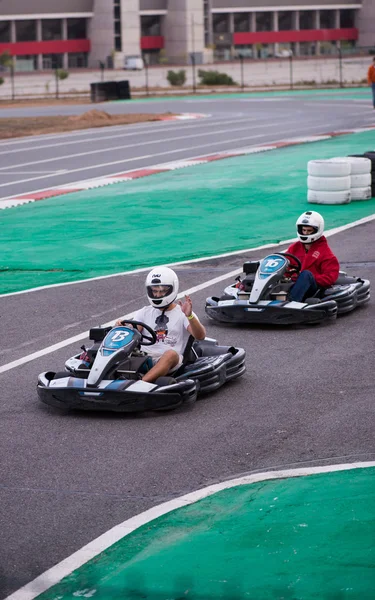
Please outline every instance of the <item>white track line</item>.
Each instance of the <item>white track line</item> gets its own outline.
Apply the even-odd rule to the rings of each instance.
[[[147,130],[145,129],[141,131],[130,131],[127,129],[118,133],[93,137],[80,140],[63,141],[64,147],[68,145],[86,143],[105,140],[112,140],[116,138],[122,138],[137,135],[155,134],[155,128],[151,128]],[[230,120],[226,120],[222,118],[218,118],[215,120],[210,120],[207,124],[210,126],[214,126],[222,124],[232,124],[242,122],[265,121],[269,122],[269,118],[258,119],[253,117],[245,118],[238,118]],[[183,127],[183,131],[193,129],[202,128],[202,124],[199,120],[193,123],[185,124],[185,121],[181,121],[179,126],[173,121],[164,122],[165,123],[173,123],[173,126],[160,130],[160,133],[168,133],[171,131],[181,131],[181,123],[184,123]],[[61,139],[59,142],[52,144],[45,144],[38,146],[32,145],[32,141],[29,145],[32,146],[32,151],[48,148],[57,147],[61,146]],[[26,152],[30,150],[30,148],[14,148],[16,149],[0,151],[0,155],[4,154],[8,155],[9,154],[21,152]],[[160,141],[165,141],[162,137]],[[130,126],[121,126],[124,128]]]
[[[241,132],[245,131],[243,126],[238,128],[232,128],[216,129],[213,131],[197,133],[153,140],[149,140],[142,142],[116,146],[111,146],[107,148],[103,148],[74,154],[70,154],[46,159],[42,159],[43,165],[46,163],[85,156],[100,154],[106,152],[121,150],[132,148],[137,148],[143,146],[148,146],[152,144],[168,143],[174,141],[178,141],[193,138],[212,136],[220,134],[229,134],[237,131]],[[39,160],[22,163],[20,163],[6,167],[0,167],[0,171],[16,169],[16,168],[34,165],[40,165],[41,159],[37,159]],[[273,123],[263,124],[251,127],[252,130],[262,128],[274,128],[276,123],[272,122]],[[295,121],[284,122],[285,125],[289,124],[291,126],[295,124]],[[286,131],[290,132],[290,128]]]
[[[54,352],[88,337],[89,331],[84,332],[38,351],[11,362],[0,367],[0,374],[8,371],[46,355]],[[188,289],[178,294],[177,298],[182,298],[185,294],[190,295],[207,287],[215,284],[228,278],[234,277],[240,273],[243,269],[237,269],[230,272],[212,279],[201,284]],[[102,325],[103,327],[112,326],[114,325],[115,320],[111,320],[111,321]],[[130,313],[122,316],[124,319],[129,318],[133,315],[136,309]]]
[[[153,265],[147,267],[131,270],[74,281],[52,284],[4,294],[0,294],[0,298],[37,292],[48,289],[66,286],[84,284],[89,282],[140,273],[148,271]],[[282,241],[251,248],[213,255],[205,256],[200,258],[174,262],[163,265],[173,267],[188,264],[192,264],[204,261],[238,255],[256,251],[285,245],[295,241],[295,237]],[[367,223],[375,219],[375,214],[374,214],[348,224],[329,230],[325,232],[326,237],[344,231],[353,227]]]
[[[67,558],[40,575],[32,581],[10,595],[3,600],[33,600],[92,559],[96,557],[117,542],[141,527],[170,512],[185,507],[224,490],[237,486],[249,485],[263,481],[299,477],[357,469],[375,467],[374,461],[314,467],[290,469],[275,471],[268,471],[229,480],[203,488],[158,505],[122,522],[95,539]]]
[[[82,333],[40,350],[4,365],[0,367],[0,374],[54,352],[88,337],[88,330]],[[215,278],[211,279],[178,294],[178,298],[182,297],[186,294],[190,295],[222,281],[234,277],[242,272],[242,268],[240,267]],[[218,255],[213,256],[208,258],[218,258],[251,252],[272,247],[283,246],[294,240],[283,240],[278,244],[269,244],[255,248]],[[371,221],[375,219],[375,214],[352,223],[327,231],[326,236],[333,235],[358,225]],[[114,275],[104,276],[72,283],[79,283],[118,276],[143,272],[148,270],[152,267],[147,267]],[[171,263],[167,266],[175,266],[200,262],[207,260],[207,257],[198,259]],[[36,288],[22,292],[7,294],[9,296],[52,287],[57,287],[61,285],[71,285],[70,282],[65,284],[55,284],[55,286],[44,286],[44,288]],[[104,327],[114,325],[114,320],[104,324]],[[124,316],[124,318],[130,318],[135,311]]]

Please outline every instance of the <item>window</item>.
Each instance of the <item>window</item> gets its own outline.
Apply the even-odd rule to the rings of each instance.
[[[87,60],[87,53],[80,52],[78,53],[68,53],[68,68],[87,68],[88,61]]]
[[[47,20],[42,20],[42,40],[58,40],[62,39],[62,19],[49,19]]]
[[[294,19],[295,13],[292,11],[280,11],[278,14],[278,29],[281,31],[285,30],[290,31],[294,29]]]
[[[0,22],[0,43],[6,43],[11,41],[11,25],[10,21],[2,21],[4,22]]]
[[[241,56],[244,58],[252,58],[253,56],[253,49],[252,45],[235,45],[235,53],[236,57],[240,57]]]
[[[300,42],[300,56],[308,56],[315,55],[316,53],[316,43],[314,42]]]
[[[86,39],[87,35],[86,28],[86,19],[82,18],[67,18],[67,39]]]
[[[260,13],[256,13],[256,30],[257,32],[262,31],[272,31],[273,29],[273,22],[272,24],[273,14],[270,12],[262,12]]]
[[[336,54],[337,52],[337,46],[335,41],[324,41],[320,43],[320,54],[325,55],[329,55]]]
[[[210,7],[209,0],[203,0],[203,4],[204,24],[204,42],[206,48],[211,42],[210,19]]]
[[[25,55],[21,56],[17,56],[16,58],[15,65],[15,71],[20,72],[28,72],[33,71],[37,69],[37,55]]]
[[[302,30],[309,30],[316,29],[315,12],[313,11],[301,11],[299,17],[299,28]]]
[[[249,13],[235,13],[234,16],[234,32],[250,32],[251,30],[250,17]]]
[[[161,18],[158,14],[154,16],[141,16],[141,36],[161,36]]]
[[[333,10],[320,10],[320,29],[328,29],[335,28],[335,11]]]
[[[114,45],[115,51],[122,52],[122,38],[121,15],[121,11],[120,0],[114,0]]]
[[[213,17],[213,29],[214,33],[228,33],[229,31],[229,19],[227,14],[214,14]]]
[[[42,59],[43,69],[47,70],[52,69],[59,69],[63,67],[63,55],[61,54],[45,54],[47,55],[42,55]]]
[[[19,21],[15,21],[16,31],[16,42],[37,41],[37,24],[36,20],[21,20]]]
[[[341,10],[340,11],[340,27],[343,28],[354,28],[355,26],[355,10],[345,9]]]

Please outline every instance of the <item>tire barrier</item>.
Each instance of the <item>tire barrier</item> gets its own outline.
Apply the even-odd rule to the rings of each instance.
[[[348,191],[351,186],[351,176],[333,177],[320,177],[308,175],[307,181],[308,189],[316,191]],[[367,185],[367,181],[366,181],[364,185]]]
[[[320,204],[346,204],[351,201],[357,201],[368,200],[375,196],[375,151],[369,151],[361,155],[353,155],[345,157],[336,157],[324,160],[313,160],[308,162],[308,176],[307,180],[308,194],[308,202]]]
[[[308,176],[307,180],[308,192],[307,199],[309,203],[322,204],[348,204],[351,200],[351,196],[350,192],[351,186],[351,166],[349,161],[334,161],[330,160],[312,160],[308,162]]]
[[[372,192],[371,191],[371,187],[370,185],[366,187],[352,187],[351,190],[351,200],[354,201],[363,200],[367,200],[371,199]]]
[[[371,162],[371,197],[375,197],[375,150],[371,150],[366,152],[362,155],[350,155],[354,157],[366,158],[370,160]]]
[[[320,204],[346,204],[350,203],[351,199],[350,187],[347,191],[318,191],[309,189],[307,199],[309,203]]]
[[[338,177],[347,176],[351,174],[351,168],[349,162],[332,162],[330,158],[327,160],[310,160],[308,163],[308,175],[319,177]]]

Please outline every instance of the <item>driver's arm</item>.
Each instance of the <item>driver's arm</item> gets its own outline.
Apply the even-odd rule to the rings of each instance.
[[[205,328],[200,322],[198,318],[192,312],[191,316],[187,330],[191,335],[193,335],[195,339],[200,340],[204,340],[206,336],[206,332]]]

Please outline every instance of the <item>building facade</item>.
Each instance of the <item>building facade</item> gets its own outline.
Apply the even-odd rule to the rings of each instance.
[[[288,56],[291,51],[294,56],[330,54],[336,52],[339,45],[343,52],[353,52],[357,46],[375,47],[375,0],[256,0],[61,0],[57,3],[46,0],[0,0],[0,52],[9,51],[15,58],[16,70],[27,71],[60,68],[98,67],[100,63],[110,66],[122,67],[126,56],[143,55],[149,63],[188,63],[194,57],[197,63],[209,62],[213,57],[217,60],[227,60],[239,55],[256,59],[276,56]]]

